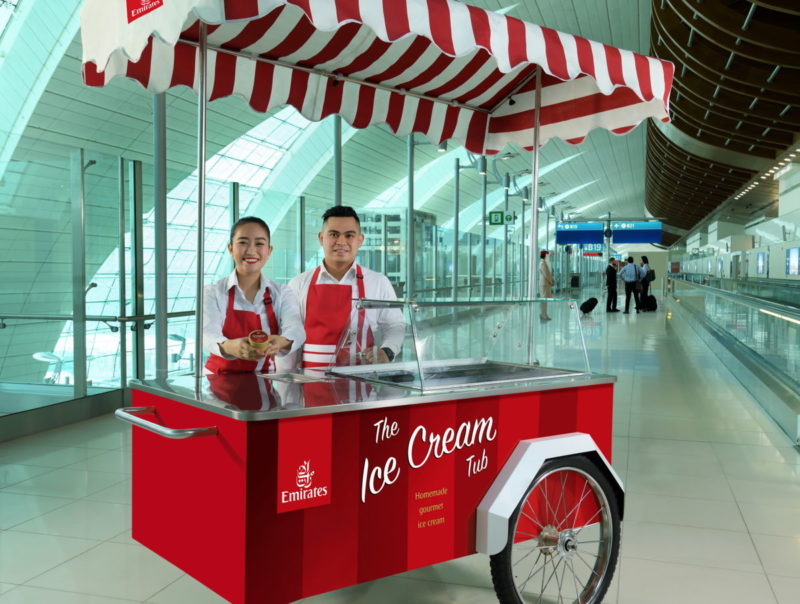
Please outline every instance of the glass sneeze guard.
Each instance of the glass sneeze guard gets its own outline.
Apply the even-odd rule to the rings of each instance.
[[[402,320],[404,330],[401,339],[395,326],[389,336],[392,343],[403,341],[399,351],[391,363],[379,355],[377,346],[368,347],[349,329],[342,334],[335,356],[328,370],[328,374],[423,391],[445,391],[590,374],[578,309],[574,301],[544,300],[504,303],[426,303],[354,300],[351,325],[358,325],[358,313],[364,313],[366,324],[379,325]],[[374,339],[383,345],[387,342],[379,327]],[[550,320],[541,320],[542,304],[546,304]]]

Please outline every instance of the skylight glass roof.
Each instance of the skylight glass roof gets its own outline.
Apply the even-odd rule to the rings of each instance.
[[[1,37],[12,17],[15,9],[21,0],[0,0],[0,37]]]

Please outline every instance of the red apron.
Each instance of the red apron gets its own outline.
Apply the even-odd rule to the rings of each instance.
[[[352,285],[334,284],[317,284],[321,266],[316,268],[312,276],[306,301],[305,322],[306,340],[303,351],[302,368],[326,369],[335,364],[353,365],[351,356],[374,346],[373,330],[366,324],[366,313],[364,309],[359,309],[355,344],[351,343],[349,348],[342,351],[346,358],[335,359],[337,346],[343,333],[349,332],[352,306]],[[356,275],[359,298],[365,298],[364,277],[360,266],[356,264]]]
[[[260,315],[250,311],[234,310],[235,285],[229,289],[226,315],[222,330],[223,336],[228,340],[246,337],[253,331],[262,329]],[[207,370],[217,374],[221,374],[241,372],[255,372],[259,361],[250,361],[239,359],[228,359],[215,354],[211,354],[205,366]],[[279,333],[278,322],[272,304],[271,294],[268,286],[264,293],[264,302],[267,318],[268,328],[270,335]],[[267,357],[267,368],[263,370],[268,373],[275,371],[274,357]]]

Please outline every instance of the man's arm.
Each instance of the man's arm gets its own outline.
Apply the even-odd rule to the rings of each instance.
[[[394,357],[399,352],[403,344],[405,337],[406,325],[403,316],[402,310],[399,306],[396,308],[380,309],[377,314],[377,322],[382,334],[382,340],[379,345],[380,348],[388,348]],[[388,279],[383,274],[377,274],[377,284],[376,299],[392,301],[396,301],[397,299],[394,289]]]

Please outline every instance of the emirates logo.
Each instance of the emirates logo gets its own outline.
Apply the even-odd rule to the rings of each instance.
[[[128,24],[143,16],[149,13],[163,5],[164,0],[126,0],[127,4],[127,16]]]
[[[311,487],[313,477],[315,472],[310,470],[310,461],[306,461],[300,465],[297,471],[296,484],[300,489],[307,489]]]
[[[316,471],[311,470],[310,460],[305,460],[297,469],[295,479],[295,483],[298,489],[290,491],[284,489],[280,493],[280,504],[290,504],[300,502],[309,502],[313,504],[314,500],[318,500],[328,496],[329,492],[329,485],[316,486],[312,488],[312,482]],[[308,507],[308,505],[301,505],[301,507]]]

